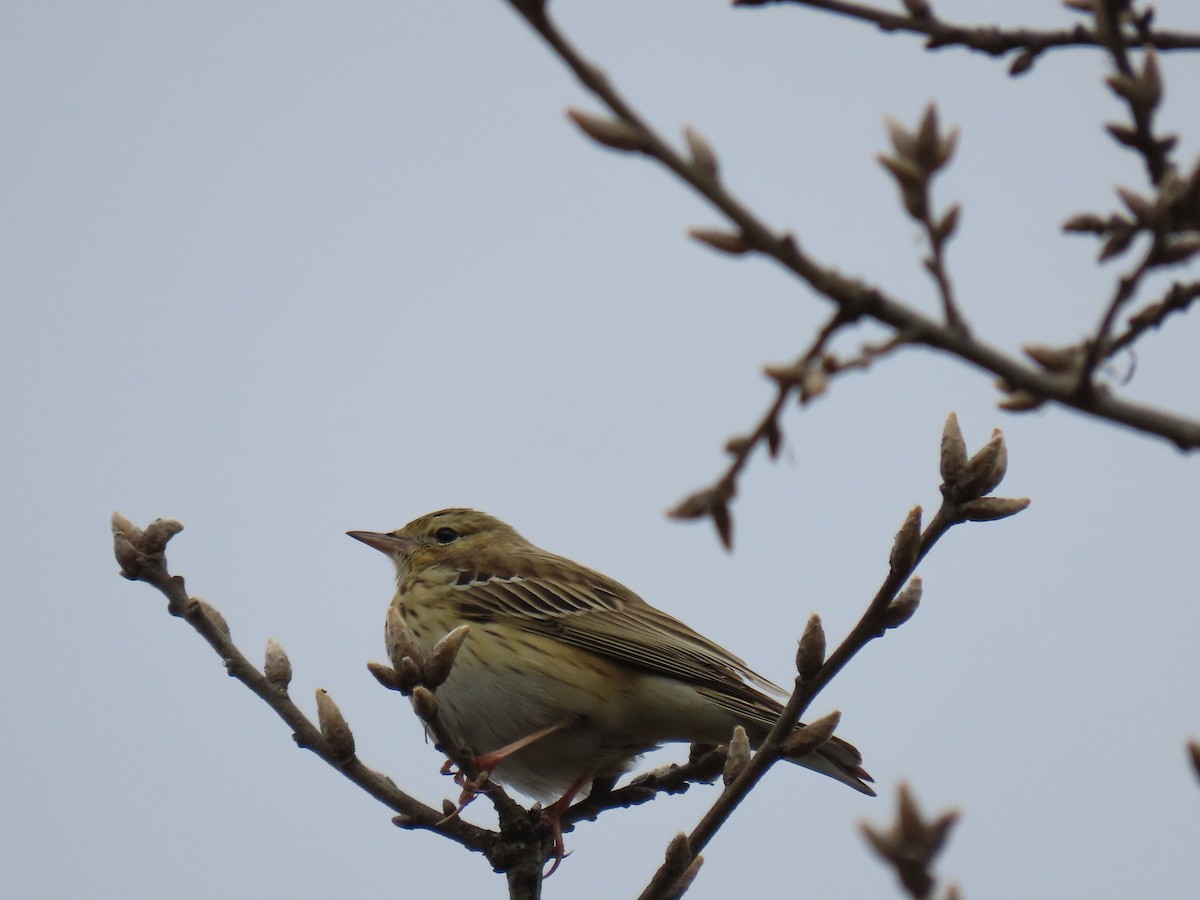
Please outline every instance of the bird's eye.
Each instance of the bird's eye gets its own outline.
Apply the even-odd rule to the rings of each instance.
[[[433,534],[439,544],[446,545],[452,543],[461,536],[455,529],[448,527],[441,527]]]

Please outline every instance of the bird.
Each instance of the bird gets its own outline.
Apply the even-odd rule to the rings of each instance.
[[[785,692],[736,656],[605,575],[535,546],[502,520],[471,508],[449,508],[426,514],[391,532],[350,531],[346,534],[386,554],[395,564],[397,589],[393,601],[421,653],[426,655],[443,636],[463,624],[471,626],[445,681],[436,689],[439,721],[460,746],[473,753],[487,777],[539,801],[554,801],[546,811],[557,817],[595,781],[614,779],[628,770],[642,754],[667,742],[729,743],[736,725],[744,727],[752,747],[759,744],[778,720]],[[864,794],[875,796],[857,748],[834,736],[816,750],[792,761],[831,777]],[[399,637],[390,626],[384,631],[390,653]]]

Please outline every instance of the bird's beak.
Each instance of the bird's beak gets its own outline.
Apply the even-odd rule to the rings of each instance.
[[[389,555],[406,555],[413,547],[413,542],[408,538],[399,537],[393,534],[364,531],[347,531],[347,535]]]

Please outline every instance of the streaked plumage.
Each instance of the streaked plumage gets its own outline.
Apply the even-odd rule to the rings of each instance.
[[[350,531],[350,535],[388,554],[396,564],[398,589],[394,601],[424,652],[457,625],[472,625],[447,681],[437,691],[441,721],[469,750],[482,755],[559,722],[565,727],[506,757],[491,776],[538,800],[550,800],[567,793],[581,779],[620,775],[642,753],[668,741],[727,743],[736,724],[744,725],[754,745],[767,733],[782,708],[767,692],[784,693],[741,660],[608,577],[532,545],[508,525],[488,515],[470,509],[448,509],[426,515],[389,534]],[[797,762],[872,795],[856,748],[836,737]]]

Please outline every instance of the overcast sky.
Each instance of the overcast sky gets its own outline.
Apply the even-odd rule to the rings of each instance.
[[[393,579],[386,559],[344,536],[346,529],[389,530],[435,508],[468,504],[504,518],[537,544],[603,570],[785,683],[806,617],[819,611],[834,642],[852,625],[884,576],[892,537],[912,504],[937,507],[939,429],[954,409],[973,448],[1002,426],[1012,459],[1002,494],[1034,499],[1020,517],[953,530],[922,567],[926,595],[914,620],[868,648],[817,701],[812,714],[843,710],[841,734],[861,748],[882,796],[875,801],[797,767],[778,766],[711,845],[693,896],[891,897],[894,879],[864,847],[855,824],[892,818],[897,783],[909,780],[926,809],[964,811],[939,868],[973,896],[1182,896],[1195,890],[1200,788],[1185,762],[1185,739],[1199,736],[1198,464],[1165,444],[1054,409],[1018,418],[998,411],[990,378],[929,352],[911,351],[836,382],[828,398],[788,413],[782,461],[753,460],[735,507],[737,550],[724,554],[707,526],[668,522],[662,511],[722,471],[722,442],[753,424],[773,396],[760,368],[801,352],[829,308],[768,262],[723,258],[686,240],[685,229],[720,220],[652,163],[597,149],[564,119],[566,106],[596,107],[505,4],[479,3],[9,3],[0,34],[4,437],[3,597],[7,606],[1,871],[6,896],[161,898],[504,896],[484,860],[432,835],[398,832],[386,810],[290,741],[289,733],[150,588],[118,578],[108,531],[109,513],[186,522],[168,553],[173,570],[224,613],[251,658],[274,636],[291,655],[298,703],[327,687],[351,722],[361,757],[431,804],[454,793],[403,698],[378,688],[363,663],[384,657],[382,627]],[[718,1],[555,3],[567,31],[666,135],[690,122],[716,145],[731,190],[820,259],[935,311],[920,239],[873,156],[885,148],[885,115],[913,123],[931,98],[963,139],[935,198],[965,206],[949,259],[966,317],[998,346],[1075,341],[1094,328],[1121,264],[1095,267],[1095,242],[1059,234],[1069,214],[1115,208],[1114,183],[1145,188],[1139,161],[1101,136],[1123,109],[1101,85],[1103,58],[1090,49],[1055,53],[1014,82],[1003,64],[786,6],[737,11]],[[635,897],[671,836],[695,824],[717,791],[704,788],[579,826],[547,897]],[[1199,415],[1196,315],[1142,341],[1128,396]],[[1196,54],[1167,57],[1164,128],[1181,131],[1180,158],[1190,165],[1199,149]],[[1049,0],[938,2],[947,18],[1065,27],[1074,17]],[[1165,0],[1157,24],[1200,30],[1194,0]],[[492,824],[486,801],[470,817]]]

